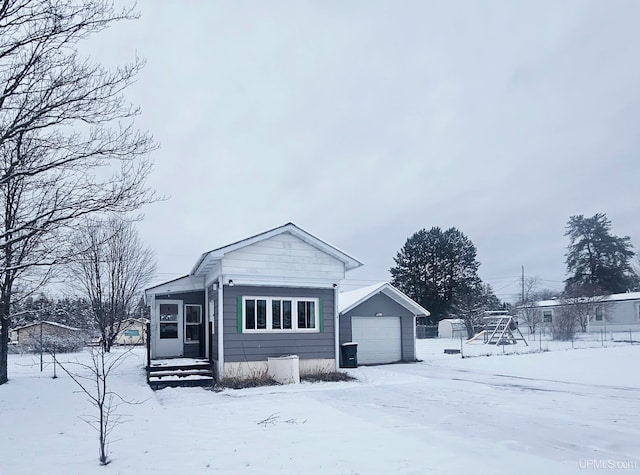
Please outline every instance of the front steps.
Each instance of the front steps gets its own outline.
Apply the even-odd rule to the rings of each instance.
[[[215,381],[212,367],[208,360],[202,359],[180,358],[175,358],[171,359],[161,359],[151,360],[150,364],[147,368],[147,381],[151,388],[155,390],[170,387],[205,387],[212,386]]]

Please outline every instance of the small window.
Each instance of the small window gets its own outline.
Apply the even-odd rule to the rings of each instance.
[[[315,328],[315,302],[311,301],[298,301],[298,328],[305,329],[310,329]]]
[[[552,323],[553,310],[543,310],[543,323]]]
[[[160,335],[160,339],[178,339],[178,304],[160,304],[159,307]]]
[[[187,304],[185,307],[185,342],[199,342],[202,322],[202,307],[199,305],[193,305]]]
[[[292,321],[291,317],[292,313],[292,304],[291,300],[284,300],[274,299],[272,302],[272,330],[292,329]]]
[[[597,306],[595,310],[595,321],[603,321],[604,312],[602,307],[601,306]]]
[[[263,299],[245,299],[245,328],[248,329],[258,330],[267,328],[267,301]]]

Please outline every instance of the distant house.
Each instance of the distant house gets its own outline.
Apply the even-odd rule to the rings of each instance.
[[[45,348],[53,347],[54,343],[59,350],[67,349],[70,350],[78,349],[82,345],[82,341],[85,335],[81,329],[49,321],[41,321],[14,328],[11,333],[12,342],[20,345],[24,347],[35,346],[39,346],[41,341]]]
[[[122,345],[138,345],[146,343],[146,327],[149,320],[142,318],[138,319],[130,318],[122,322],[120,331],[118,333],[115,340],[115,344]]]
[[[421,306],[389,283],[383,282],[366,287],[339,294],[339,340],[341,345],[350,342],[357,342],[357,364],[377,364],[416,360],[416,317],[430,315],[429,311]]]
[[[603,296],[601,301],[597,302],[593,305],[593,315],[590,315],[587,331],[592,332],[599,332],[603,329],[613,332],[640,331],[640,292],[627,292],[629,293],[612,294],[607,296]],[[554,317],[558,315],[566,306],[572,304],[560,299],[546,300],[537,302],[533,307],[527,307],[539,311],[539,320],[542,325],[550,326],[553,322]]]

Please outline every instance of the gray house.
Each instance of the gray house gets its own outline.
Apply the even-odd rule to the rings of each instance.
[[[588,320],[587,331],[592,332],[599,332],[606,329],[607,332],[635,332],[640,331],[640,292],[629,292],[604,296],[599,300],[591,300],[591,313]],[[566,306],[571,304],[559,299],[553,300],[538,301],[532,308],[538,313],[538,320],[544,325],[551,325],[554,317],[558,315]]]
[[[339,343],[357,342],[357,359],[359,364],[377,364],[416,360],[416,317],[431,315],[428,311],[399,290],[388,283],[384,282],[352,291],[341,293],[339,297]]]
[[[249,376],[267,371],[267,358],[293,354],[298,355],[300,374],[320,370],[336,370],[339,359],[339,345],[337,327],[339,284],[345,277],[346,272],[361,266],[361,262],[292,224],[288,224],[202,254],[188,275],[147,289],[145,293],[150,310],[150,358],[154,360],[179,357],[207,359],[213,363],[216,378]]]

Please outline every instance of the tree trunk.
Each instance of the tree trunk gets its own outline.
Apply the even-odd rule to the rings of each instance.
[[[3,293],[0,299],[0,318],[2,325],[0,333],[0,385],[6,383],[8,380],[8,357],[9,335],[9,328],[11,324],[10,311],[10,293]]]

